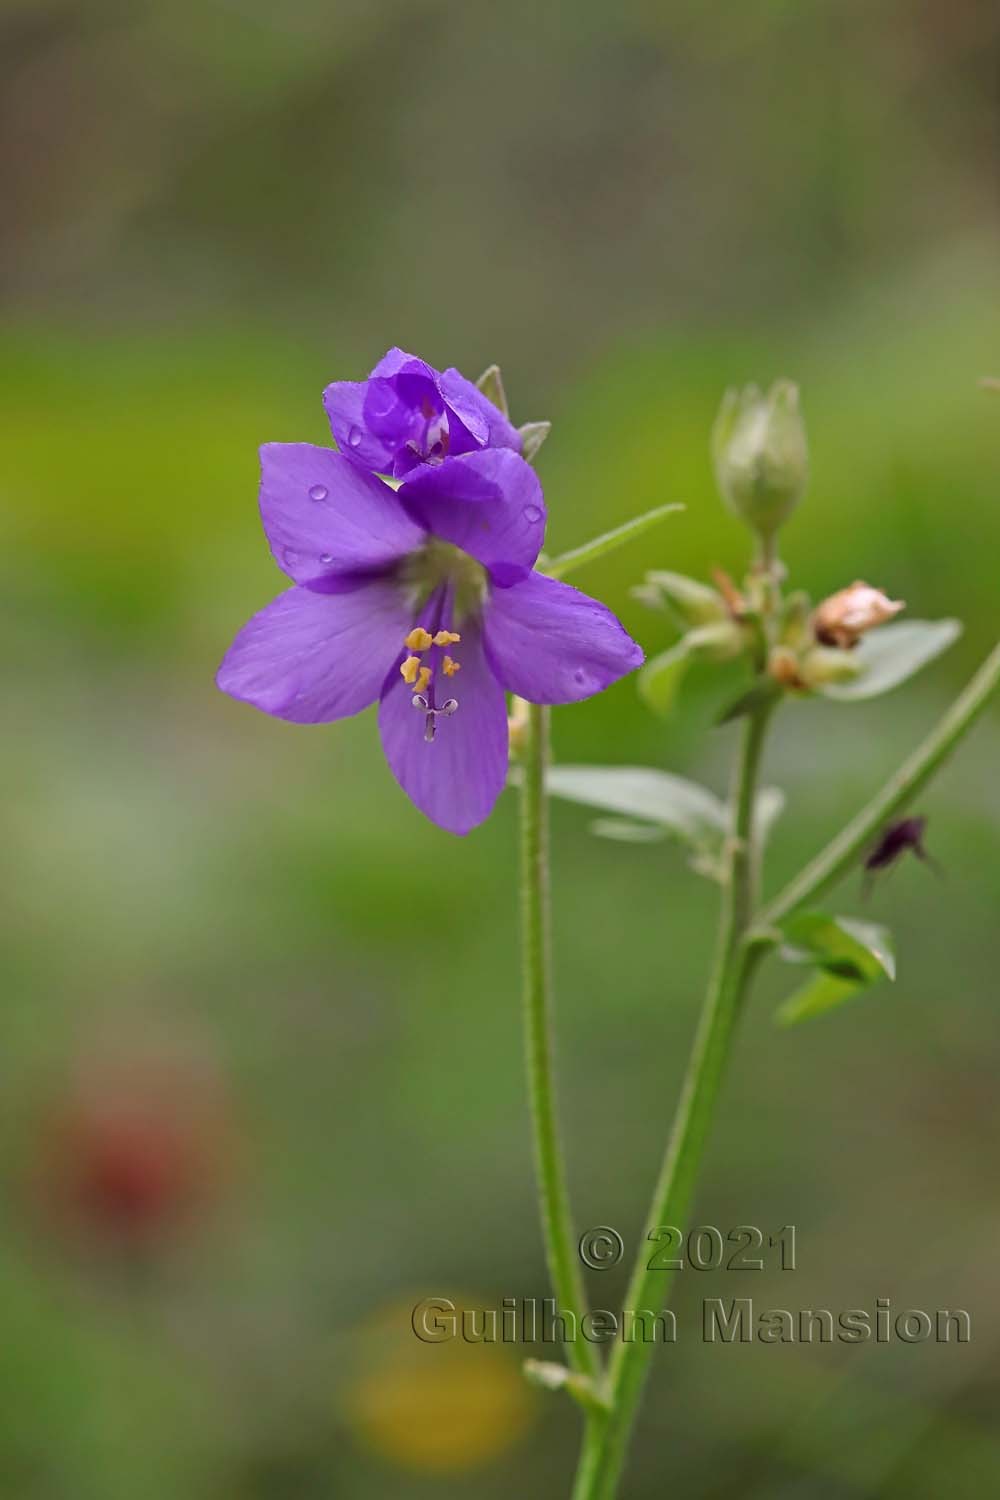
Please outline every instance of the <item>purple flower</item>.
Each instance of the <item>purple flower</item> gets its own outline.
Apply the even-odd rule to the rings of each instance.
[[[560,704],[590,697],[642,662],[641,650],[605,606],[563,583],[533,571],[545,530],[545,506],[537,475],[519,455],[502,445],[423,465],[397,490],[338,453],[306,444],[265,444],[259,507],[275,560],[295,584],[253,617],[237,636],[216,677],[220,689],[272,715],[297,723],[321,723],[352,715],[378,700],[380,738],[394,776],[416,805],[441,828],[463,835],[487,817],[506,780],[508,756],[507,691],[537,703]]]
[[[344,455],[367,470],[402,478],[420,465],[487,448],[521,449],[521,437],[502,412],[454,367],[440,373],[422,360],[393,347],[373,369],[367,382],[334,382],[324,391],[324,404],[338,448]]]

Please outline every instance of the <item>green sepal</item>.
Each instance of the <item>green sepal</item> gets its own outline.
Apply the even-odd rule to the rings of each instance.
[[[532,462],[551,431],[551,421],[537,421],[523,424],[518,430],[522,442],[521,455],[528,464]]]
[[[498,408],[505,417],[509,417],[509,408],[499,365],[491,364],[481,375],[476,382],[476,386],[493,405]]]

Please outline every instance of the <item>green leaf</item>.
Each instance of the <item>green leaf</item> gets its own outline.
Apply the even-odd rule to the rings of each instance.
[[[725,847],[729,829],[729,814],[725,803],[701,785],[652,767],[551,766],[547,781],[549,794],[615,815],[594,820],[589,830],[597,836],[635,843],[656,842],[668,834],[686,844],[691,852],[691,868],[705,877],[721,882],[725,875]],[[785,803],[783,794],[778,788],[762,788],[754,807],[759,836],[764,840]]]
[[[669,713],[674,703],[679,687],[688,667],[688,655],[686,643],[682,640],[645,663],[638,674],[637,683],[640,696],[653,712],[664,717]]]
[[[695,844],[718,840],[725,835],[727,824],[726,808],[722,801],[705,788],[684,778],[654,768],[557,765],[548,769],[547,786],[549,794],[616,814],[658,825]]]
[[[849,1000],[862,990],[886,979],[895,980],[895,960],[889,931],[881,925],[840,916],[833,917],[817,912],[801,912],[789,919],[780,929],[784,940],[780,953],[787,963],[813,965],[819,972],[777,1010],[775,1019],[779,1025],[787,1026],[821,1013]]]
[[[811,981],[782,1004],[776,1012],[774,1017],[776,1024],[785,1027],[793,1025],[839,1006],[856,997],[864,987],[853,981],[841,979],[828,973],[820,972]]]
[[[637,517],[575,549],[565,553],[549,562],[545,568],[548,575],[555,578],[563,578],[569,573],[605,555],[640,536],[668,515],[683,510],[685,506],[678,504],[666,504]]]
[[[824,685],[819,691],[828,698],[844,701],[863,700],[889,691],[903,682],[951,646],[961,633],[963,625],[955,618],[937,621],[910,620],[879,626],[861,639],[853,654],[860,669],[859,675],[852,680]]]
[[[890,932],[881,925],[841,916],[832,917],[820,912],[800,912],[789,919],[781,928],[785,944],[782,952],[787,961],[814,964],[842,977],[869,982],[882,977],[895,978],[895,965]]]

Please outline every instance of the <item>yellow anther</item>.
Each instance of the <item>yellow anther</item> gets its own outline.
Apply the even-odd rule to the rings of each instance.
[[[420,659],[415,655],[411,655],[404,660],[400,667],[400,672],[406,684],[413,684],[417,676],[417,673],[420,666]]]
[[[430,647],[434,638],[422,626],[413,628],[404,641],[404,646],[411,651],[423,651]]]
[[[414,691],[418,694],[425,694],[432,676],[432,670],[428,667],[424,666],[419,668],[419,673],[416,681],[414,685]]]
[[[438,647],[459,643],[461,639],[460,634],[442,629],[433,636],[433,644]]]
[[[449,655],[445,655],[442,664],[444,673],[449,677],[455,675],[461,668],[461,664],[452,659]]]

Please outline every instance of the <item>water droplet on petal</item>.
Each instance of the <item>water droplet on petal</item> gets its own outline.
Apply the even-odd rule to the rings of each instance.
[[[326,565],[331,564],[334,560],[333,554],[325,553],[320,556],[320,563]]]
[[[524,518],[531,524],[536,524],[542,520],[543,512],[537,505],[529,505],[524,508],[523,513]]]
[[[574,680],[578,686],[585,687],[591,685],[593,681],[592,675],[583,668],[579,667],[573,673]]]
[[[287,547],[282,549],[281,557],[284,565],[290,568],[294,566],[298,560],[298,553]]]
[[[366,413],[372,413],[376,416],[381,417],[392,411],[397,404],[397,397],[391,385],[382,381],[373,381],[369,386],[365,404]]]
[[[321,502],[327,499],[329,493],[327,487],[321,484],[317,484],[310,487],[308,493],[310,499],[316,502]]]
[[[362,432],[358,427],[352,426],[348,433],[348,444],[352,447],[357,448],[360,444],[362,440]]]

